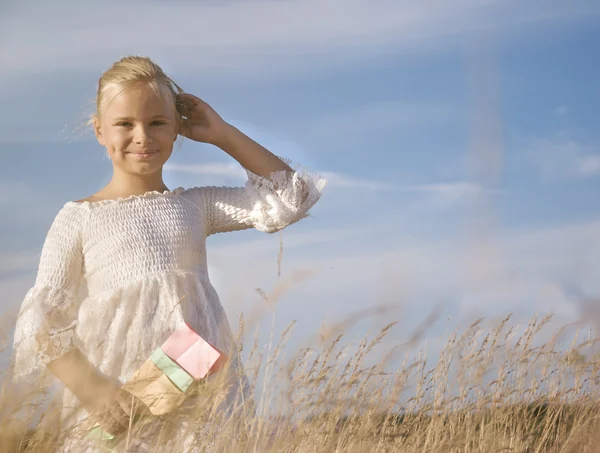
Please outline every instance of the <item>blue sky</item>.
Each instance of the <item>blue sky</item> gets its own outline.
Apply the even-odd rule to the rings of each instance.
[[[389,344],[399,341],[439,303],[442,319],[427,332],[433,339],[480,316],[493,317],[513,312],[521,322],[536,313],[555,312],[557,326],[580,319],[600,329],[600,309],[580,301],[599,297],[600,247],[600,135],[596,110],[600,102],[598,58],[600,4],[591,1],[473,0],[415,2],[392,0],[161,2],[20,2],[6,7],[0,18],[0,152],[3,160],[0,169],[0,309],[17,309],[35,277],[41,246],[53,218],[65,202],[89,196],[110,181],[112,167],[91,133],[80,128],[92,108],[98,76],[115,61],[129,53],[150,56],[185,90],[205,99],[227,120],[276,153],[324,174],[330,181],[325,194],[309,218],[274,236],[251,230],[213,237],[208,240],[211,277],[234,326],[241,311],[265,313],[261,338],[266,339],[271,312],[255,291],[258,286],[268,292],[277,286],[277,259],[280,237],[284,248],[282,281],[307,268],[314,273],[287,288],[278,303],[275,320],[276,332],[298,319],[294,336],[300,344],[322,325],[385,302],[393,309],[382,318],[365,318],[351,332],[354,336],[370,333],[390,319],[401,321]],[[215,147],[184,141],[163,170],[168,188],[214,184],[237,185],[245,181],[237,163]]]

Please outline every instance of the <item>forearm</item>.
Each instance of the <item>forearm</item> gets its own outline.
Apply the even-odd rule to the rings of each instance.
[[[57,359],[49,363],[48,367],[51,372],[68,387],[84,405],[96,401],[99,395],[107,395],[114,388],[107,377],[101,374],[87,359],[79,349],[74,348]]]
[[[235,159],[245,168],[257,175],[268,178],[272,172],[284,170],[289,171],[294,170],[279,158],[236,128],[232,125],[228,125],[221,134],[215,145],[220,148]]]

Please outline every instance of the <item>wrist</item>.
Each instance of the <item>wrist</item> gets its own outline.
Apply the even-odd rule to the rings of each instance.
[[[225,151],[230,147],[230,144],[234,135],[239,130],[232,125],[228,123],[224,122],[218,129],[212,142],[213,145],[216,146]]]
[[[114,399],[119,390],[119,385],[111,379],[94,373],[90,378],[73,389],[76,396],[85,406],[94,406],[105,402]]]

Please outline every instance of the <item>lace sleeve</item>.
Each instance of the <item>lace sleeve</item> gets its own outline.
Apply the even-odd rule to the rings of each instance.
[[[245,187],[193,187],[191,191],[194,201],[201,209],[206,220],[206,235],[245,229],[253,227],[260,231],[274,233],[308,216],[308,211],[320,198],[328,181],[311,171],[294,168],[289,160],[282,158],[294,171],[279,171],[271,173],[270,178],[264,178],[246,169],[248,178]]]
[[[55,218],[47,234],[42,250],[35,284],[27,293],[21,305],[15,327],[13,347],[14,359],[13,379],[18,380],[46,376],[46,365],[68,351],[76,345],[74,330],[77,324],[78,304],[78,291],[83,273],[83,260],[81,242],[82,220],[82,210],[71,206],[62,208]]]

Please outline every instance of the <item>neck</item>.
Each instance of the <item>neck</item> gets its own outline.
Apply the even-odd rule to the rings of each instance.
[[[108,193],[112,194],[116,197],[134,195],[142,195],[147,192],[152,191],[157,191],[164,192],[165,190],[169,190],[162,179],[162,174],[158,173],[155,175],[143,175],[139,176],[135,175],[126,175],[120,176],[115,173],[110,181],[104,189]]]

